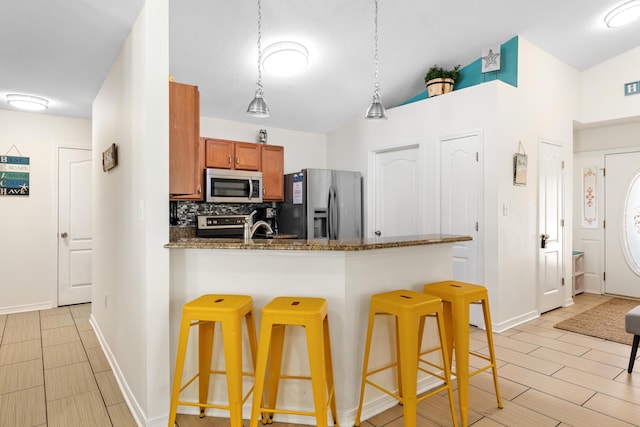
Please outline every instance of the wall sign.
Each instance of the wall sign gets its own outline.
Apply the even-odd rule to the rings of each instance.
[[[102,153],[102,161],[103,171],[105,172],[116,167],[118,163],[117,151],[117,147],[115,143]]]
[[[624,84],[624,92],[625,96],[634,95],[640,93],[640,81],[635,81],[637,82],[632,82]]]
[[[15,156],[9,156],[10,149],[7,155],[0,155],[0,196],[29,196],[29,180],[30,170],[29,157]],[[12,149],[18,150],[14,145]]]

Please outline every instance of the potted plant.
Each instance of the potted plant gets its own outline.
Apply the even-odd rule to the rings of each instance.
[[[460,65],[455,66],[453,69],[447,69],[435,65],[430,67],[425,77],[425,83],[429,98],[431,97],[447,93],[453,90],[454,85],[458,78],[460,73]]]

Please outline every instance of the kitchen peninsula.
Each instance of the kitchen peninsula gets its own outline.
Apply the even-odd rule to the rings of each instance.
[[[452,279],[452,247],[457,242],[472,240],[467,236],[433,234],[340,241],[281,239],[260,239],[246,242],[241,239],[182,238],[165,245],[171,250],[171,288],[170,311],[172,376],[182,304],[208,293],[246,294],[253,296],[256,321],[259,325],[261,308],[276,296],[324,297],[328,302],[338,415],[340,425],[353,425],[358,404],[360,379],[370,295],[394,289],[412,289],[420,292],[424,283]],[[303,330],[287,331],[282,375],[307,375],[308,369]],[[290,379],[282,381],[279,395],[284,405],[292,408],[313,410],[309,382]],[[377,366],[395,358],[392,342],[393,335],[378,327],[379,335],[375,334],[370,365]],[[368,418],[398,403],[393,399],[368,387],[362,417]],[[212,396],[220,396],[223,402],[226,398],[225,382],[216,378],[212,382]],[[190,340],[192,358],[187,361],[185,372],[195,372],[197,366],[195,340]],[[435,385],[434,378],[420,378],[418,391],[429,389]],[[308,423],[310,418],[289,416],[280,420],[296,423]],[[428,324],[424,342],[435,343],[435,333]],[[248,419],[250,412],[250,398],[244,405],[244,416]],[[196,399],[196,391],[189,389],[183,397]],[[207,414],[227,417],[229,413],[213,411]],[[249,390],[253,380],[246,379],[245,390]],[[395,378],[388,378],[390,388],[394,388]],[[179,411],[187,412],[195,408],[180,407]],[[222,363],[219,357],[214,363]]]

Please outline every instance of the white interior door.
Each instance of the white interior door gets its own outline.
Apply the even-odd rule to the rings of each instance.
[[[58,159],[58,296],[58,306],[88,302],[91,300],[92,252],[91,165],[91,150],[59,148]]]
[[[538,243],[539,249],[538,282],[539,290],[539,312],[545,312],[563,305],[565,297],[563,279],[564,264],[563,253],[564,230],[563,225],[564,212],[563,208],[564,192],[564,163],[562,157],[562,147],[543,142],[539,144],[539,235]],[[542,242],[544,236],[544,249]],[[564,281],[569,284],[568,280]]]
[[[420,234],[421,196],[419,150],[417,144],[407,147],[375,153],[375,166],[374,187],[372,193],[374,210],[373,231],[375,235],[384,237]]]
[[[640,294],[640,152],[625,153],[605,155],[605,219],[606,223],[605,232],[605,270],[606,274],[605,287],[606,293],[638,298]]]
[[[453,280],[469,283],[482,284],[478,269],[479,263],[479,223],[478,198],[480,193],[479,156],[479,134],[473,134],[441,140],[441,180],[440,191],[441,207],[440,211],[441,233],[472,236],[473,240],[464,242],[455,242],[453,249]],[[484,327],[483,317],[480,308],[472,304],[470,314],[470,323],[477,326]]]

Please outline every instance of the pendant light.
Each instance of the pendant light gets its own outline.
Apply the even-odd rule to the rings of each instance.
[[[258,36],[257,40],[258,56],[257,66],[258,70],[258,74],[257,87],[254,99],[250,103],[247,110],[247,114],[254,117],[265,118],[270,116],[269,108],[263,95],[263,89],[261,81],[261,64],[262,60],[261,41],[261,22],[262,18],[261,13],[261,0],[258,0]]]
[[[366,119],[385,119],[387,118],[385,109],[381,101],[379,93],[378,64],[378,0],[375,0],[375,7],[374,24],[375,30],[374,35],[375,55],[374,53],[375,69],[375,79],[373,99],[371,104],[367,111]]]

